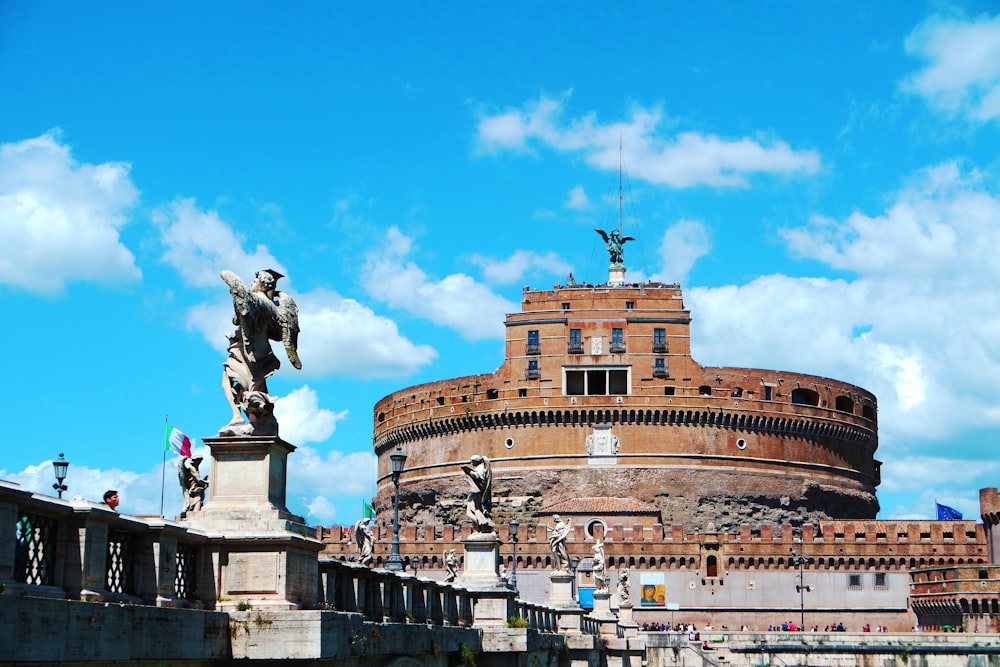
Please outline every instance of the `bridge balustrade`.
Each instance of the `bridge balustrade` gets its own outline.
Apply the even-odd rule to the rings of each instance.
[[[95,601],[110,601],[157,605],[198,605],[214,603],[214,584],[209,566],[207,576],[199,555],[205,537],[159,517],[146,518],[119,514],[103,504],[79,500],[64,500],[33,493],[9,482],[0,481],[0,579],[7,588],[25,590],[33,595]]]

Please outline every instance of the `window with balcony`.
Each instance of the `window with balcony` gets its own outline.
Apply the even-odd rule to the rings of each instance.
[[[630,371],[628,367],[602,367],[598,368],[588,367],[564,367],[564,395],[629,395]]]
[[[571,354],[583,354],[583,347],[581,329],[575,328],[570,330],[567,352]]]
[[[667,345],[665,328],[654,328],[653,339],[653,353],[663,353],[667,352]]]
[[[626,350],[624,339],[623,328],[612,328],[612,333],[610,349],[610,353],[624,353]]]
[[[527,336],[526,355],[536,355],[540,354],[539,334],[539,330],[529,330]]]
[[[666,359],[662,357],[654,358],[653,376],[656,377],[664,378],[668,376],[667,368],[666,363]]]
[[[526,371],[526,379],[540,379],[540,372],[538,360],[534,359],[528,360],[528,365]]]

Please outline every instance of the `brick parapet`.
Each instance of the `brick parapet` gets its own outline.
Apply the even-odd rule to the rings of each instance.
[[[609,528],[604,547],[610,563],[630,564],[641,567],[700,567],[703,557],[715,553],[723,569],[779,569],[791,567],[790,548],[816,559],[809,569],[892,569],[989,562],[985,531],[982,525],[972,521],[916,521],[879,522],[825,521],[817,531],[813,526],[804,526],[799,541],[799,528],[789,525],[740,526],[738,530],[721,533],[685,532],[682,526],[646,528],[640,525],[612,524]],[[468,536],[469,527],[456,531],[454,526],[423,526],[412,530],[402,529],[400,542],[402,554],[408,559],[418,555],[426,566],[440,566],[445,551],[452,548],[462,551],[461,539]],[[518,548],[519,567],[545,566],[551,556],[545,526],[520,526]],[[354,551],[347,528],[332,527],[323,530],[324,556],[347,559]],[[571,554],[589,559],[595,539],[587,535],[584,526],[576,525],[569,544]],[[392,537],[391,531],[377,526],[376,559],[387,556]],[[511,556],[507,525],[499,525],[497,530],[502,542],[500,555],[509,560]]]

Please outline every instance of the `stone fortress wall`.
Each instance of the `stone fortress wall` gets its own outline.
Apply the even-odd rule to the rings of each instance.
[[[690,355],[690,318],[677,285],[655,284],[615,286],[561,286],[543,291],[524,289],[521,312],[507,316],[506,359],[498,371],[428,383],[394,392],[377,403],[373,411],[375,451],[379,458],[379,486],[375,508],[389,509],[392,497],[389,455],[398,445],[409,456],[401,484],[403,521],[448,522],[461,520],[466,485],[459,468],[474,453],[492,459],[499,518],[531,521],[546,505],[580,496],[632,497],[660,508],[664,522],[694,527],[713,520],[720,528],[736,529],[741,522],[799,523],[834,518],[873,518],[878,510],[877,407],[875,396],[855,385],[813,375],[766,370],[700,366]],[[595,453],[593,442],[613,445]]]

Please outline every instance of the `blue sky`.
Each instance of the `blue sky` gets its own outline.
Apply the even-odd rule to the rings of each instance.
[[[1000,259],[1000,17],[993,2],[968,2],[358,3],[138,3],[0,2],[0,277],[8,310],[8,405],[0,477],[51,494],[51,459],[63,451],[71,462],[68,495],[97,500],[108,486],[121,490],[123,512],[159,514],[164,419],[196,438],[213,435],[229,418],[220,375],[231,308],[219,271],[278,267],[301,310],[303,371],[285,365],[269,385],[279,401],[282,435],[300,448],[290,459],[289,506],[315,523],[350,523],[373,492],[372,407],[386,393],[421,382],[493,370],[503,362],[503,314],[516,309],[522,285],[545,288],[568,276],[595,283],[606,277],[606,255],[594,228],[616,225],[619,141],[623,147],[627,193],[624,210],[629,278],[681,281],[694,319],[692,353],[703,364],[761,367],[820,374],[862,385],[879,396],[882,518],[931,517],[935,499],[978,517],[978,488],[1000,482]],[[168,459],[165,513],[178,512],[181,497]]]

